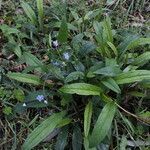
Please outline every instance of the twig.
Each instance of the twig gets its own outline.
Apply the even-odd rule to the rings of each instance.
[[[150,119],[148,119],[142,118],[134,114],[133,114],[130,112],[126,110],[118,104],[116,103],[117,106],[126,113],[131,116],[135,118],[145,124],[149,126],[150,126]]]

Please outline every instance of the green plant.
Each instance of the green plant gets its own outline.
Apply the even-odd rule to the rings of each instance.
[[[78,107],[87,105],[85,110],[84,125],[84,145],[85,149],[96,147],[102,142],[108,133],[109,133],[112,121],[116,112],[116,105],[122,110],[129,114],[131,114],[120,106],[121,96],[125,87],[127,88],[129,86],[123,84],[129,84],[136,83],[135,85],[133,84],[134,88],[139,88],[135,86],[137,86],[140,81],[141,84],[145,80],[150,80],[150,70],[136,69],[148,61],[150,57],[144,57],[145,54],[136,57],[135,59],[133,56],[131,61],[128,57],[129,53],[128,50],[132,51],[134,55],[134,48],[140,45],[145,44],[150,44],[150,38],[134,38],[127,43],[125,39],[118,47],[116,47],[113,38],[113,32],[111,28],[111,23],[109,18],[107,17],[102,23],[94,22],[95,35],[94,36],[96,39],[98,47],[97,46],[97,51],[92,51],[90,55],[94,55],[99,56],[95,60],[92,66],[92,57],[88,57],[88,54],[82,57],[78,56],[78,61],[84,64],[85,70],[75,70],[77,71],[81,71],[84,75],[83,79],[73,78],[76,77],[76,73],[74,76],[69,75],[66,77],[69,82],[74,82],[71,84],[64,84],[65,76],[61,79],[59,78],[63,85],[56,94],[60,96],[60,100],[62,96],[64,101],[65,99],[66,103],[63,108],[67,111],[69,116],[70,107],[68,109],[68,105],[76,103],[76,105],[80,105]],[[29,135],[24,145],[25,149],[31,148],[35,146],[40,142],[56,127],[57,123],[53,129],[45,131],[44,129],[45,125],[49,127],[49,123],[43,123]],[[41,81],[34,79],[30,78],[29,74],[15,73],[9,73],[8,77],[16,80],[30,83],[34,83],[38,84],[43,85],[45,79],[41,79]],[[95,105],[95,100],[96,96],[98,100],[97,103],[102,104],[106,103],[99,116],[98,119],[94,119],[95,124],[91,126],[91,117],[95,110],[100,108],[91,109],[91,105]],[[30,137],[35,136],[38,138],[38,141],[31,145],[33,141]],[[70,126],[74,125],[70,122],[67,122],[67,124],[60,125],[61,127],[65,125]],[[73,94],[71,99],[67,102],[66,96],[72,96],[69,94]],[[131,115],[135,117],[139,120],[145,120],[139,116]],[[146,59],[141,62],[136,61],[141,58],[141,57]],[[74,94],[80,95],[77,100]],[[80,114],[80,109],[75,113]],[[90,65],[85,67],[85,65],[90,64],[88,62],[91,62]],[[29,63],[32,67],[35,64]],[[91,101],[88,105],[88,98]],[[60,121],[57,116],[54,118]],[[71,75],[73,71],[69,70]],[[38,128],[44,128],[39,131]],[[37,132],[41,132],[37,136]],[[94,130],[91,133],[91,128]],[[84,120],[81,117],[80,120]],[[63,36],[62,38],[67,38]],[[145,53],[150,54],[148,52]],[[47,134],[43,133],[46,132]]]
[[[43,0],[37,0],[36,3],[37,3],[38,15],[38,20],[34,11],[30,6],[29,4],[23,1],[21,1],[22,8],[23,8],[26,14],[29,18],[32,24],[36,26],[38,25],[40,30],[43,31],[43,21],[44,17],[43,4]]]

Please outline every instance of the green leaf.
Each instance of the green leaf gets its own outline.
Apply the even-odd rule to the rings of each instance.
[[[100,9],[96,9],[92,11],[88,11],[88,13],[84,16],[84,20],[89,20],[94,18],[102,12],[102,10]]]
[[[106,3],[108,5],[112,5],[117,1],[113,0],[107,0]]]
[[[78,21],[79,17],[78,13],[74,10],[70,10],[71,14],[76,21],[77,19]]]
[[[57,141],[55,146],[55,150],[64,150],[66,145],[67,145],[67,140],[69,131],[68,133],[68,127],[64,127],[59,134],[57,138]]]
[[[105,58],[105,64],[106,66],[119,67],[118,63],[117,65],[117,60],[113,58],[109,59],[111,58]]]
[[[38,18],[40,26],[40,29],[43,30],[43,21],[44,17],[43,6],[43,0],[36,0],[37,4],[38,12]]]
[[[127,47],[127,49],[132,49],[141,45],[148,44],[150,44],[150,38],[139,38],[135,40],[130,43]]]
[[[71,94],[86,95],[100,95],[100,94],[102,91],[100,87],[93,85],[85,83],[75,83],[73,84],[65,85],[61,88],[60,89],[61,92]]]
[[[13,92],[13,96],[19,101],[21,102],[25,99],[25,95],[23,91],[24,90],[19,89],[15,89]]]
[[[37,23],[37,19],[35,13],[28,3],[27,3],[23,1],[22,0],[21,5],[24,10],[26,14],[34,25],[38,24]]]
[[[16,45],[16,47],[14,49],[14,53],[20,58],[22,56],[22,52],[20,46],[21,45]]]
[[[101,99],[105,102],[107,103],[112,102],[114,101],[108,96],[103,93],[101,95]]]
[[[121,141],[120,144],[120,150],[126,150],[127,143],[127,139],[125,135],[122,135]]]
[[[89,132],[90,128],[92,113],[92,102],[90,101],[85,108],[84,117],[84,133],[85,137],[88,137]]]
[[[141,92],[136,91],[132,91],[127,94],[131,95],[135,97],[139,97],[143,98],[146,97],[146,94]]]
[[[104,67],[93,72],[95,74],[100,74],[106,76],[115,76],[120,73],[121,73],[121,71],[119,67],[113,66],[106,66],[108,67]]]
[[[93,26],[95,31],[97,35],[101,35],[103,31],[102,30],[102,26],[99,22],[95,21],[94,20]]]
[[[136,35],[132,36],[130,36],[126,37],[124,41],[119,44],[118,49],[118,51],[119,49],[121,53],[120,60],[121,60],[123,56],[126,51],[132,49],[141,45],[148,44],[150,44],[150,38],[140,38]]]
[[[66,83],[69,82],[80,79],[83,79],[84,75],[84,73],[79,71],[76,71],[71,73],[66,77],[65,81]]]
[[[116,80],[111,79],[113,78],[109,78],[106,80],[101,82],[104,84],[104,85],[113,91],[117,93],[121,93],[121,91],[118,85],[115,81]]]
[[[82,47],[80,49],[79,54],[81,54],[81,56],[84,55],[86,55],[90,53],[91,52],[95,51],[96,47],[96,46],[93,42],[87,41],[86,41],[82,44]]]
[[[56,127],[60,122],[64,116],[66,114],[63,112],[55,114],[52,115],[44,121],[37,127],[31,132],[25,141],[24,145],[23,143],[23,148],[24,150],[28,150],[31,149],[37,145],[49,135]]]
[[[78,30],[78,28],[73,25],[69,23],[67,23],[68,29],[69,30],[79,31]],[[61,22],[54,22],[53,27],[58,28],[62,27],[61,26]]]
[[[38,72],[42,72],[42,68],[40,68],[44,65],[43,64],[37,57],[32,54],[28,52],[24,52],[23,55],[24,58],[26,63],[31,66],[36,66],[35,70],[40,71]],[[38,68],[38,66],[39,66],[39,67]]]
[[[143,80],[140,84],[142,87],[146,88],[150,88],[150,80]]]
[[[78,61],[77,61],[73,63],[73,65],[77,72],[78,71],[84,72],[85,71],[85,67],[82,62]]]
[[[107,16],[104,22],[103,23],[103,27],[104,29],[103,34],[107,35],[107,40],[112,43],[113,43],[113,36],[111,28],[111,21],[109,17]]]
[[[145,111],[147,112],[141,112],[139,115],[139,117],[146,118],[144,119],[149,119],[150,117],[150,111]]]
[[[84,138],[84,144],[83,142],[85,150],[89,150],[89,142],[88,138]]]
[[[116,78],[115,76],[115,82],[116,80],[117,84],[124,84],[128,83],[139,82],[143,80],[150,79],[150,71],[148,70],[132,70],[134,71],[130,71],[119,74]]]
[[[42,83],[40,79],[40,77],[30,74],[18,73],[8,73],[7,76],[9,78],[16,80],[20,82],[29,83],[33,84],[38,85]]]
[[[68,26],[66,21],[64,20],[63,19],[59,30],[58,39],[61,43],[67,42],[68,34]]]
[[[98,71],[97,70],[102,68],[104,65],[104,63],[102,62],[97,62],[99,63],[95,63],[94,66],[90,67],[88,73],[87,72],[87,77],[90,78],[94,77],[96,75],[92,72]]]
[[[88,138],[84,138],[84,143],[83,144],[84,144],[84,148],[85,150],[99,150],[99,149],[97,149],[97,147],[89,148],[89,141]],[[101,150],[101,149],[100,150]]]
[[[150,59],[150,52],[146,52],[142,54],[135,59],[132,63],[134,65],[141,66],[148,62]]]
[[[115,55],[118,56],[118,52],[116,48],[113,43],[109,42],[107,42],[108,45],[112,50]]]
[[[8,115],[12,114],[12,108],[8,106],[5,106],[3,109],[3,113],[6,115]]]
[[[120,111],[119,113],[120,115],[128,130],[131,134],[135,134],[135,130],[134,126],[129,119],[124,116],[126,115],[122,115]]]
[[[91,136],[89,137],[90,141],[90,147],[94,147],[98,145],[106,136],[111,126],[112,121],[114,117],[116,110],[116,106],[114,102],[111,102],[107,103],[100,114],[96,123],[92,132]]]
[[[69,118],[64,118],[66,119],[62,119],[61,121],[57,126],[57,128],[59,128],[67,125],[71,123],[72,120]]]
[[[72,138],[72,146],[73,150],[81,150],[82,148],[82,133],[80,128],[77,124],[74,128]]]
[[[73,25],[69,23],[67,23],[68,29],[69,30],[78,31],[78,28]]]
[[[124,40],[119,44],[117,48],[119,52],[120,56],[119,60],[121,61],[124,56],[124,55],[128,49],[128,45],[130,45],[130,43],[133,43],[131,42],[139,38],[137,35],[131,35],[129,36],[124,37]]]
[[[72,101],[73,98],[72,95],[63,93],[62,95],[61,106],[69,106],[69,105]]]
[[[23,55],[27,64],[31,66],[40,66],[44,64],[36,57],[32,54],[28,52],[24,52]]]
[[[5,36],[10,36],[12,34],[18,34],[20,31],[18,29],[9,27],[8,25],[4,24],[0,26],[0,28]]]

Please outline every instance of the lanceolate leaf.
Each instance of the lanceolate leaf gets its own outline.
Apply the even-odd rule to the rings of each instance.
[[[39,22],[41,30],[42,28],[43,30],[43,21],[44,17],[43,6],[43,0],[35,0],[37,1],[38,15]]]
[[[32,54],[27,52],[24,52],[23,55],[27,64],[31,66],[42,66],[43,64],[39,59]]]
[[[32,131],[27,138],[24,144],[23,145],[23,149],[26,150],[32,149],[34,147],[38,144],[51,133],[60,122],[64,116],[66,114],[63,112],[55,114],[54,114],[41,123],[41,124]]]
[[[134,70],[132,71],[131,71],[119,74],[115,79],[115,81],[119,84],[124,84],[128,83],[139,82],[143,80],[150,80],[150,71],[148,70]]]
[[[102,33],[102,26],[99,22],[95,21],[94,20],[93,26],[95,31],[97,35],[101,35]]]
[[[96,146],[104,139],[108,132],[111,126],[112,121],[114,117],[116,110],[116,106],[114,102],[110,102],[108,103],[107,103],[100,114],[96,123],[92,132],[91,136],[89,137],[90,141],[90,147],[94,147]]]
[[[84,148],[85,150],[89,150],[89,139],[88,138],[84,138],[84,142],[83,145],[84,143]]]
[[[4,34],[6,36],[10,36],[12,34],[18,34],[20,31],[18,29],[9,27],[8,25],[4,24],[3,23],[0,27],[0,28]]]
[[[129,44],[133,41],[139,38],[137,35],[131,35],[133,36],[128,36],[125,38],[124,39],[118,46],[117,48],[120,52],[121,53],[125,53]]]
[[[26,63],[30,66],[36,66],[35,70],[40,71],[38,72],[42,72],[42,68],[40,68],[44,65],[43,64],[37,57],[32,54],[28,52],[24,52],[23,55],[24,58]],[[38,68],[38,66],[39,66],[39,67]]]
[[[63,127],[64,126],[70,124],[72,120],[70,118],[66,118],[62,120],[61,121],[57,126],[57,128]]]
[[[113,43],[109,42],[107,42],[108,45],[112,50],[115,55],[118,56],[118,52],[116,48]]]
[[[31,5],[27,5],[29,4],[27,3],[23,1],[22,0],[21,5],[24,10],[26,14],[30,19],[33,24],[36,25],[37,21],[36,15],[35,14],[33,10],[30,6]]]
[[[12,79],[16,80],[20,82],[29,83],[37,85],[41,84],[42,82],[40,78],[40,77],[30,74],[20,73],[8,73],[7,76],[8,77]]]
[[[121,141],[120,144],[120,150],[126,150],[127,143],[127,139],[125,135],[122,135]]]
[[[76,124],[73,131],[72,140],[72,149],[75,150],[82,150],[82,133],[80,127]]]
[[[42,18],[44,14],[43,11],[43,0],[36,0],[37,2],[38,14],[41,18]]]
[[[138,46],[146,44],[150,44],[150,38],[141,38],[137,39],[133,41],[128,45],[127,49],[132,49]]]
[[[85,14],[84,19],[85,20],[89,20],[95,17],[101,13],[101,9],[96,9],[92,11],[89,11]]]
[[[58,36],[58,40],[63,43],[66,42],[67,42],[68,34],[68,26],[66,21],[64,20],[66,19],[62,20],[62,21],[59,32]]]
[[[150,52],[146,52],[144,53],[139,56],[134,60],[133,64],[136,65],[140,66],[145,64],[146,63],[150,60]]]
[[[84,133],[85,137],[88,137],[89,132],[90,128],[92,113],[92,102],[89,102],[86,107],[85,109],[84,116]]]
[[[109,17],[107,16],[104,22],[103,21],[104,34],[108,35],[107,36],[107,40],[112,43],[113,43],[113,37],[111,27],[111,22]]]
[[[120,73],[121,73],[121,69],[120,71],[119,67],[113,66],[108,66],[97,70],[92,73],[96,74],[100,74],[106,76],[115,76]]]
[[[85,95],[100,95],[100,94],[102,91],[100,87],[93,85],[85,83],[75,83],[73,84],[65,85],[61,88],[60,89],[61,92],[66,93],[72,94]]]
[[[111,5],[115,3],[115,0],[107,0],[106,3],[107,5]]]
[[[69,82],[79,79],[83,79],[84,75],[84,73],[79,71],[76,71],[71,73],[66,77],[65,82]]]
[[[68,127],[64,127],[59,134],[57,138],[56,147],[55,145],[55,150],[64,150],[66,145],[67,145],[68,131]]]
[[[141,45],[148,44],[150,44],[150,38],[139,38],[139,37],[135,35],[133,36],[126,37],[126,39],[121,43],[120,44],[118,47],[119,51],[120,49],[121,55],[122,57],[123,55],[127,50],[128,50],[132,49]],[[123,58],[121,57],[120,57],[121,60]]]
[[[115,81],[116,80],[114,80],[111,78],[108,79],[104,81],[101,82],[107,87],[113,91],[117,93],[120,93],[121,91],[118,85]]]

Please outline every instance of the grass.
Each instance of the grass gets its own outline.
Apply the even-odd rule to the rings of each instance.
[[[0,145],[1,149],[54,149],[58,150],[69,149],[78,150],[83,149],[87,150],[92,149],[105,149],[118,150],[133,149],[148,150],[150,145],[149,140],[150,110],[149,111],[150,83],[150,74],[149,65],[150,55],[149,46],[150,42],[149,29],[148,1],[144,0],[131,0],[101,1],[97,0],[89,1],[80,0],[76,1],[47,0],[23,1],[8,0],[0,2],[0,86]]]

